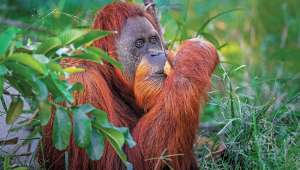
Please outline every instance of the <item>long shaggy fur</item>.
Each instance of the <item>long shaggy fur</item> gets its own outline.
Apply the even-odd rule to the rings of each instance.
[[[82,60],[66,59],[61,64],[65,66],[75,66],[85,68],[85,72],[73,74],[68,80],[70,83],[79,82],[83,84],[84,88],[83,92],[73,94],[76,100],[76,104],[88,103],[107,112],[110,121],[116,126],[124,126],[128,127],[137,143],[135,147],[130,149],[126,145],[124,149],[128,156],[129,161],[133,164],[135,170],[142,170],[163,169],[169,166],[177,170],[184,170],[197,169],[197,165],[192,152],[192,148],[199,120],[199,112],[206,98],[207,92],[210,86],[210,77],[218,61],[217,53],[214,47],[209,43],[197,40],[189,40],[184,42],[176,54],[172,57],[174,65],[170,75],[161,83],[145,81],[143,77],[147,71],[146,67],[141,66],[137,71],[134,85],[130,86],[123,77],[122,73],[106,62],[102,65]],[[105,7],[97,13],[93,27],[96,29],[115,31],[120,31],[127,18],[134,16],[144,16],[157,28],[152,16],[136,5],[128,3],[114,3]],[[125,168],[110,144],[106,143],[104,153],[100,161],[90,161],[83,150],[75,146],[73,137],[67,150],[68,152],[68,165],[70,170],[87,169],[119,170]],[[53,118],[50,122],[44,129],[43,139],[44,153],[46,161],[46,165],[48,169],[64,169],[64,153],[55,149],[51,142],[51,131],[53,124]],[[117,34],[98,40],[94,44],[95,46],[103,49],[116,59],[118,59],[115,44],[118,34]],[[162,154],[169,155],[170,160],[162,160],[159,158]]]

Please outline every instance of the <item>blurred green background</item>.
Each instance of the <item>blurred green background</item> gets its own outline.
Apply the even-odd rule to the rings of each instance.
[[[300,165],[300,72],[300,0],[246,0],[242,1],[236,0],[156,0],[160,22],[170,49],[174,49],[182,40],[194,37],[198,35],[210,40],[219,50],[221,63],[214,75],[212,89],[209,95],[210,100],[202,115],[202,125],[217,127],[216,131],[202,132],[217,143],[224,142],[227,148],[223,157],[210,159],[206,157],[211,151],[210,147],[196,146],[195,151],[199,157],[199,162],[202,169],[298,169]],[[0,0],[0,33],[9,26],[17,26],[23,28],[22,34],[17,37],[25,42],[31,41],[38,41],[42,36],[54,35],[71,28],[91,25],[95,11],[111,1],[111,0],[21,0]],[[143,4],[141,0],[131,1]]]
[[[258,69],[258,65],[262,63],[265,67],[264,71],[272,71],[282,66],[290,72],[297,73],[299,70],[300,20],[298,9],[300,5],[298,0],[273,0],[272,2],[265,0],[248,0],[244,1],[232,0],[162,0],[156,0],[160,13],[160,20],[165,32],[165,39],[171,41],[184,39],[193,36],[207,19],[221,12],[235,9],[236,11],[230,12],[219,17],[209,24],[205,29],[211,34],[222,44],[227,42],[227,46],[220,51],[225,55],[225,60],[235,64],[248,64]],[[0,10],[1,22],[1,31],[5,28],[4,19],[9,19],[25,23],[35,28],[42,28],[52,32],[56,33],[71,27],[78,26],[86,26],[91,25],[95,12],[104,5],[111,2],[113,0],[92,0],[88,1],[78,0],[46,0],[42,1],[36,0],[1,0]],[[137,0],[133,2],[141,3],[141,0]],[[28,31],[31,31],[29,26]]]

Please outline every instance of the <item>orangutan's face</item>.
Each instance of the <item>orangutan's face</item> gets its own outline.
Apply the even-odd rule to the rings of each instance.
[[[118,60],[123,64],[124,68],[124,75],[128,81],[133,82],[139,67],[143,67],[143,71],[145,74],[145,79],[159,80],[159,81],[163,80],[165,76],[163,69],[166,62],[166,56],[163,49],[161,40],[157,31],[149,21],[144,17],[132,17],[127,19],[126,23],[121,31],[116,43],[117,43]]]

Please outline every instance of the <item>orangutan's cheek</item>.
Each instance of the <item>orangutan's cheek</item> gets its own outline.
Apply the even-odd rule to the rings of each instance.
[[[160,93],[161,90],[165,79],[165,77],[154,74],[152,71],[151,65],[149,65],[146,61],[142,61],[137,68],[134,83],[134,92],[137,103],[140,107],[142,107],[146,109],[151,107],[155,101],[155,100]]]

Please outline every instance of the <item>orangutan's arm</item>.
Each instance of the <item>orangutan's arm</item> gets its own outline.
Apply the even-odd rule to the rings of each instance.
[[[174,58],[173,67],[164,83],[163,89],[160,95],[157,99],[157,103],[141,118],[133,131],[133,134],[142,152],[143,156],[146,160],[146,166],[150,169],[159,168],[163,167],[163,163],[157,159],[161,154],[174,155],[170,157],[173,161],[166,161],[175,169],[190,169],[193,161],[192,154],[192,148],[199,121],[199,113],[207,97],[207,93],[210,87],[210,78],[213,71],[219,60],[215,48],[210,43],[194,39],[183,43]],[[186,163],[190,160],[190,164]]]

